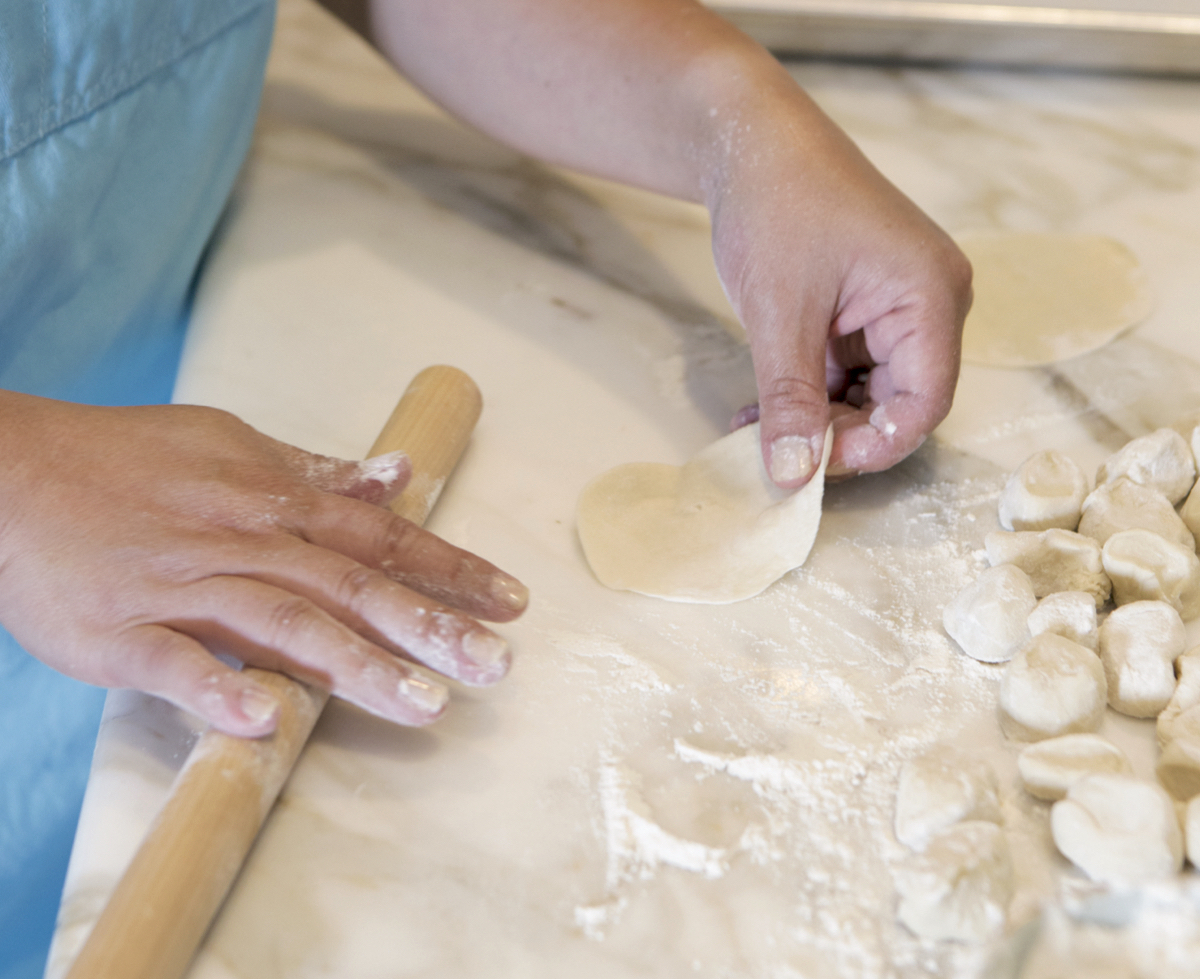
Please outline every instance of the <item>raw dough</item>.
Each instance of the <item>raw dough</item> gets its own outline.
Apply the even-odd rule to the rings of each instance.
[[[1035,741],[1071,733],[1094,731],[1103,719],[1107,698],[1106,681],[1103,666],[1094,652],[1063,637],[1044,632],[1017,654],[1008,665],[1001,680],[999,702],[1001,727],[1007,736],[1016,740]]]
[[[1196,481],[1196,468],[1191,446],[1178,432],[1170,428],[1162,428],[1144,436],[1133,439],[1106,460],[1098,469],[1096,480],[1097,487],[1124,478],[1159,491],[1174,505],[1186,497]]]
[[[1120,748],[1101,736],[1089,733],[1076,733],[1035,743],[1023,749],[1018,757],[1018,770],[1026,791],[1037,798],[1051,800],[1064,798],[1072,784],[1084,776],[1103,772],[1126,774],[1133,772],[1130,761]]]
[[[1122,478],[1096,488],[1084,501],[1078,532],[1096,540],[1102,545],[1115,533],[1132,529],[1145,529],[1187,548],[1194,549],[1195,542],[1193,533],[1166,497],[1159,491]]]
[[[1111,592],[1111,583],[1103,567],[1100,545],[1093,539],[1074,532],[1061,529],[1050,529],[1042,532],[992,532],[985,536],[985,547],[990,565],[996,566],[1007,563],[1016,565],[1029,576],[1036,595],[1040,598],[1061,591],[1082,591],[1092,595],[1097,609],[1103,607]]]
[[[1033,588],[1027,575],[1014,565],[1006,564],[986,570],[945,606],[943,614],[944,628],[966,654],[979,661],[993,663],[1009,661],[1032,637],[1027,621],[1038,603]]]
[[[1186,622],[1200,614],[1200,560],[1193,550],[1171,542],[1149,531],[1136,529],[1115,533],[1105,542],[1102,553],[1103,567],[1112,583],[1113,597],[1117,606],[1139,601],[1165,601],[1174,607]]]
[[[1039,635],[1046,632],[1057,634],[1094,651],[1098,650],[1098,628],[1096,606],[1092,596],[1084,592],[1064,591],[1045,596],[1029,616],[1028,623],[1031,635]]]
[[[1200,795],[1191,799],[1186,807],[1185,822],[1186,856],[1194,867],[1200,867]]]
[[[1055,450],[1043,450],[1029,457],[1010,476],[1000,495],[998,506],[1000,524],[1009,531],[1038,531],[1057,528],[1075,531],[1079,522],[1082,504],[1088,492],[1087,478],[1069,456]]]
[[[1116,710],[1129,716],[1141,718],[1154,717],[1167,706],[1175,689],[1174,661],[1184,650],[1186,639],[1184,625],[1175,609],[1161,601],[1141,601],[1119,607],[1111,613],[1100,628],[1100,655],[1106,675],[1109,704]]]
[[[993,822],[967,821],[955,825],[937,835],[923,854],[896,870],[895,881],[900,897],[898,917],[913,933],[925,938],[977,943],[997,936],[1004,927],[1013,889],[1011,856],[1003,830]]]
[[[1171,726],[1171,739],[1163,746],[1156,767],[1156,773],[1160,782],[1173,797],[1182,801],[1188,800],[1200,794],[1200,707],[1192,707],[1179,715]]]
[[[934,836],[955,823],[968,820],[979,820],[997,823],[1002,821],[995,773],[986,761],[969,757],[948,746],[938,746],[924,755],[908,760],[901,769],[896,798],[895,832],[897,839],[911,849],[924,851]]]
[[[1200,705],[1200,645],[1183,653],[1176,658],[1174,666],[1177,683],[1174,692],[1166,707],[1159,713],[1157,721],[1157,738],[1160,746],[1164,746],[1175,737],[1173,727],[1182,714]]]
[[[1055,803],[1051,812],[1051,828],[1054,841],[1060,852],[1095,880],[1118,884],[1133,884],[1170,876],[1182,869],[1183,841],[1173,802],[1158,785],[1120,774],[1094,774],[1073,783],[1064,800]]]
[[[1189,494],[1179,512],[1179,516],[1186,527],[1194,536],[1200,532],[1200,482],[1198,482]]]
[[[963,359],[970,363],[1002,367],[1027,367],[1050,364],[1096,350],[1147,316],[1152,305],[1144,274],[1132,253],[1120,243],[1102,236],[1057,234],[1009,233],[974,236],[959,242],[974,266],[974,302],[964,325]]]
[[[813,480],[796,493],[781,490],[771,482],[762,462],[757,423],[738,430],[705,448],[682,467],[656,463],[625,464],[600,475],[584,488],[577,507],[578,532],[587,559],[598,580],[609,587],[677,601],[722,604],[748,599],[806,560],[815,539],[820,520],[825,470],[833,441],[832,426],[825,436],[823,458]]]

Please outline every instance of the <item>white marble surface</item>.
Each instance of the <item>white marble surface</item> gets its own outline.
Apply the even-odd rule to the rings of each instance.
[[[919,453],[892,472],[833,488],[811,562],[755,599],[730,607],[685,606],[604,590],[587,571],[572,526],[576,494],[595,473],[633,459],[681,462],[720,433],[732,411],[753,397],[749,364],[709,261],[705,215],[695,207],[545,169],[445,119],[319,12],[284,2],[259,136],[223,240],[204,281],[176,399],[224,406],[275,436],[323,453],[360,456],[410,377],[431,362],[455,363],[477,378],[487,402],[477,434],[429,526],[524,578],[535,594],[527,616],[505,629],[518,654],[512,676],[492,691],[457,691],[449,715],[431,730],[400,730],[335,702],[328,710],[193,968],[193,979],[299,977],[972,976],[999,950],[917,941],[895,922],[891,871],[906,855],[890,832],[896,773],[903,760],[942,740],[990,758],[999,772],[1018,877],[1008,952],[1021,947],[1044,904],[1051,907],[1029,975],[1077,945],[1127,976],[1193,975],[1200,960],[1200,901],[1193,872],[1135,902],[1104,906],[1126,929],[1079,923],[1089,890],[1050,846],[1046,805],[1022,795],[994,714],[998,669],[966,660],[940,630],[940,606],[978,569],[1003,472],[1038,447],[1062,447],[1089,470],[1123,441],[1200,406],[1200,83],[993,73],[949,73],[796,65],[795,74],[889,176],[950,230],[1043,229],[1107,233],[1126,242],[1145,262],[1159,299],[1150,321],[1106,350],[1052,369],[1020,372],[965,368],[953,414]],[[61,976],[165,792],[194,732],[187,717],[146,697],[111,694],[48,973]],[[1152,773],[1153,727],[1110,714],[1104,728]]]

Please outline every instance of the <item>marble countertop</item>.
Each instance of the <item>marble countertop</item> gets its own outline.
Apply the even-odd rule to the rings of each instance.
[[[969,976],[1042,933],[1033,964],[1064,954],[1126,957],[1155,977],[1193,975],[1200,960],[1200,894],[1194,873],[1122,907],[1122,929],[1099,928],[1087,911],[1090,889],[1052,849],[1045,804],[1024,796],[994,714],[999,670],[964,658],[940,629],[941,607],[978,568],[1005,471],[1037,448],[1060,447],[1089,471],[1121,443],[1200,407],[1200,82],[1071,75],[924,71],[795,63],[794,75],[903,190],[953,233],[995,229],[1097,232],[1121,239],[1143,260],[1158,298],[1150,320],[1106,349],[1051,368],[1013,372],[966,366],[952,415],[916,455],[891,472],[833,487],[811,561],[755,599],[732,606],[684,606],[604,589],[590,575],[573,532],[578,490],[603,469],[637,459],[680,463],[723,432],[731,413],[754,396],[748,355],[713,271],[702,209],[540,166],[447,119],[323,14],[299,0],[283,3],[257,140],[220,243],[203,281],[176,399],[226,407],[273,436],[325,454],[362,456],[410,378],[428,363],[454,363],[478,380],[486,405],[475,438],[428,526],[524,578],[535,595],[527,615],[504,629],[518,656],[510,678],[493,690],[456,690],[449,715],[430,730],[400,730],[337,702],[328,709],[193,967],[192,979],[300,977]],[[989,759],[998,771],[1019,884],[1008,942],[998,949],[919,941],[897,923],[891,873],[907,854],[890,833],[897,770],[905,759],[946,740]],[[146,696],[110,693],[47,975],[62,976],[165,793],[196,732],[187,716]],[[1153,772],[1153,725],[1110,714],[1103,730],[1128,748],[1140,773]]]

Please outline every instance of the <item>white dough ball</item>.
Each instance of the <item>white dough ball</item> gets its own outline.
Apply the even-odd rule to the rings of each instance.
[[[1143,530],[1131,530],[1113,534],[1104,545],[1102,552],[1103,567],[1112,583],[1114,601],[1119,605],[1144,600],[1169,602],[1187,622],[1200,614],[1200,560],[1192,550],[1166,540],[1156,534]]]
[[[1096,479],[1097,486],[1125,477],[1142,485],[1151,487],[1163,493],[1174,506],[1186,497],[1196,480],[1196,466],[1191,447],[1178,432],[1170,428],[1163,428],[1149,434],[1132,440],[1106,460],[1099,468]]]
[[[1159,491],[1123,478],[1096,488],[1084,501],[1078,532],[1103,544],[1115,533],[1132,529],[1145,529],[1189,549],[1195,549],[1194,534],[1167,498]]]
[[[1200,705],[1184,711],[1177,717],[1172,726],[1172,738],[1162,747],[1156,767],[1156,774],[1160,782],[1174,798],[1185,801],[1200,794]]]
[[[1052,528],[1075,530],[1080,518],[1081,507],[1088,490],[1086,477],[1072,459],[1057,450],[1043,450],[1029,457],[1010,476],[1000,495],[998,507],[1000,524],[1007,530],[1026,531],[1039,531]]]
[[[1018,757],[1018,770],[1026,791],[1038,799],[1056,800],[1065,797],[1071,785],[1084,776],[1105,772],[1129,775],[1133,771],[1129,759],[1119,747],[1099,735],[1087,733],[1076,733],[1037,742],[1023,749]]]
[[[1094,651],[1098,650],[1098,623],[1095,603],[1092,596],[1084,592],[1066,591],[1048,595],[1040,601],[1027,620],[1032,636],[1048,632],[1060,635]]]
[[[943,613],[943,624],[946,631],[970,657],[984,662],[1006,662],[1030,639],[1027,619],[1038,603],[1029,578],[1014,565],[988,569],[947,604]]]
[[[1162,788],[1129,775],[1113,774],[1093,774],[1076,781],[1063,799],[1055,803],[1051,811],[1051,828],[1054,841],[1061,853],[1093,879],[1114,884],[1136,884],[1170,876],[1182,869],[1183,841],[1173,802]]]
[[[1106,603],[1111,592],[1111,584],[1103,566],[1100,545],[1093,539],[1067,530],[1052,529],[1040,532],[992,532],[985,536],[985,546],[990,565],[1014,564],[1029,576],[1037,598],[1061,591],[1081,591],[1092,595],[1098,609]]]
[[[1063,637],[1050,633],[1044,633],[1036,637],[1010,661],[1001,680],[999,702],[1001,726],[1007,736],[1016,740],[1035,741],[1071,733],[1094,731],[1103,719],[1107,695],[1104,668],[1094,652]]]
[[[1193,536],[1200,534],[1200,488],[1200,482],[1189,494],[1179,512],[1180,520]]]
[[[969,757],[948,746],[938,746],[921,756],[907,760],[900,771],[896,800],[895,832],[898,840],[914,850],[922,851],[936,834],[957,822],[968,820],[980,820],[1000,823],[1002,819],[997,793],[996,775],[986,761]]]
[[[900,896],[898,919],[918,936],[931,939],[978,943],[1000,935],[1004,927],[1013,890],[1011,857],[1004,832],[992,822],[969,821],[956,824],[935,837],[924,853],[895,871],[895,883]]]
[[[1176,722],[1183,713],[1200,704],[1200,647],[1195,647],[1177,656],[1174,665],[1176,684],[1175,689],[1169,702],[1159,714],[1156,725],[1158,741],[1161,747],[1174,738],[1173,728]]]
[[[1174,660],[1185,649],[1186,633],[1182,620],[1173,607],[1161,601],[1142,601],[1121,606],[1111,613],[1100,628],[1100,656],[1106,674],[1109,705],[1127,716],[1143,718],[1154,717],[1167,706],[1176,687]]]

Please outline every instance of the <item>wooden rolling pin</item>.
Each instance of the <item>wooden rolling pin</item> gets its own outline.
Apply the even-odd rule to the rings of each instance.
[[[167,799],[68,973],[68,979],[178,979],[187,970],[203,937],[235,879],[256,836],[289,775],[330,694],[271,671],[248,669],[256,681],[271,691],[282,705],[276,733],[258,740],[236,738],[211,729],[202,735],[175,781]],[[481,410],[481,395],[471,378],[453,367],[434,366],[422,371],[411,383],[370,451],[370,457],[403,448],[412,461],[413,475],[403,494],[390,506],[393,511],[419,524],[423,523],[467,444]]]

